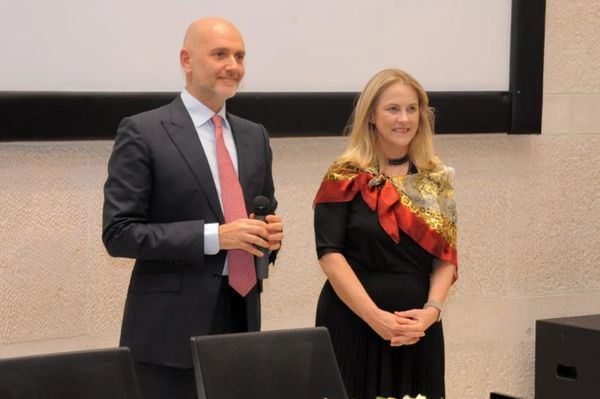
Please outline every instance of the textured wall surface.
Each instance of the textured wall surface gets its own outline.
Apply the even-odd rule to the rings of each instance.
[[[533,398],[535,319],[600,312],[600,243],[598,237],[600,206],[600,35],[600,3],[596,0],[548,0],[543,128],[542,135],[523,136],[493,135],[447,135],[436,137],[440,156],[456,170],[456,187],[459,210],[459,240],[460,277],[452,292],[445,317],[448,398],[488,398],[491,390],[528,398]],[[55,142],[47,143],[0,143],[0,357],[117,345],[124,298],[132,261],[107,257],[100,240],[102,192],[112,142]],[[324,279],[316,261],[313,238],[311,201],[326,167],[345,146],[344,138],[273,139],[276,188],[286,226],[286,243],[266,285],[263,306],[265,329],[312,326],[316,301]]]

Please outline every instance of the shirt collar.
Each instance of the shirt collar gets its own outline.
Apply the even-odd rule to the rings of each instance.
[[[180,94],[183,104],[190,115],[194,125],[197,128],[203,125],[209,121],[215,113],[193,96],[184,88]],[[225,103],[218,113],[223,119],[225,129],[230,129],[226,118],[226,107]]]

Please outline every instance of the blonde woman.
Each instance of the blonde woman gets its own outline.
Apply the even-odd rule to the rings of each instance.
[[[319,262],[327,278],[318,302],[316,324],[328,327],[344,381],[350,397],[358,399],[372,399],[378,396],[426,395],[428,399],[445,398],[444,367],[444,347],[441,314],[450,287],[457,277],[456,216],[450,172],[435,155],[433,147],[433,113],[429,107],[427,94],[418,82],[406,72],[389,68],[378,73],[369,81],[358,99],[348,128],[349,147],[328,169],[314,201],[316,242]]]

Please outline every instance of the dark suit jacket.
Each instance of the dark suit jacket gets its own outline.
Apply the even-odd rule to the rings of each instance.
[[[104,187],[103,240],[109,255],[136,259],[132,274],[125,307],[121,338],[121,344],[130,348],[135,360],[183,368],[192,367],[190,336],[208,335],[219,291],[226,251],[210,256],[204,255],[204,223],[224,223],[224,218],[207,159],[190,116],[178,96],[171,104],[124,119],[119,126],[108,168],[108,178]],[[271,199],[275,209],[274,189],[271,169],[272,155],[266,130],[262,125],[228,114],[228,118],[236,145],[240,180],[248,211],[255,196],[263,195]],[[247,297],[249,331],[260,330],[260,302],[258,290],[254,289]]]

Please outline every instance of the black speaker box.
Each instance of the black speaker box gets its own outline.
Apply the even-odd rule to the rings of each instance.
[[[492,392],[490,394],[490,398],[488,399],[522,399],[516,397],[510,396],[503,394]]]
[[[600,398],[600,314],[583,316],[538,320],[536,322],[535,363],[535,399],[581,399]]]

